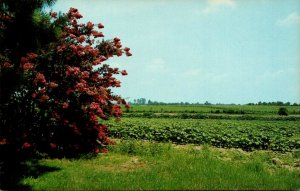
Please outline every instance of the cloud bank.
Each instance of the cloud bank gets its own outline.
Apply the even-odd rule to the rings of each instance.
[[[279,19],[276,24],[277,24],[277,26],[285,27],[289,26],[300,25],[300,14],[296,12],[292,12],[294,13],[291,13],[286,17],[282,19]]]

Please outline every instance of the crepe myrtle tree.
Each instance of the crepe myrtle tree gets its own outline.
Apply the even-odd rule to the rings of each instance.
[[[62,28],[59,40],[51,43],[35,52],[28,53],[24,56],[20,58],[19,62],[15,63],[7,59],[2,59],[1,66],[1,70],[9,70],[18,66],[18,72],[22,73],[22,88],[15,97],[25,103],[25,107],[30,116],[22,127],[7,130],[9,136],[2,135],[0,142],[3,144],[10,144],[10,142],[14,142],[19,150],[34,150],[65,155],[71,155],[86,152],[107,152],[106,146],[113,142],[107,137],[108,128],[104,122],[111,117],[120,118],[122,114],[121,105],[129,106],[124,99],[117,95],[114,95],[110,88],[116,87],[120,87],[121,83],[116,77],[116,75],[127,75],[127,71],[110,67],[105,61],[115,56],[131,56],[130,48],[126,47],[122,47],[120,39],[116,37],[112,40],[104,40],[104,36],[101,30],[104,26],[100,23],[95,25],[91,22],[83,23],[78,23],[82,16],[76,8],[70,8],[69,12],[60,16],[55,12],[50,13],[52,24],[64,17],[65,22]]]

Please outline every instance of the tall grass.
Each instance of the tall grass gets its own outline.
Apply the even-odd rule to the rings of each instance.
[[[110,152],[90,159],[83,158],[79,160],[73,160],[65,159],[57,160],[45,159],[40,161],[41,164],[60,169],[54,172],[48,173],[36,178],[28,177],[23,180],[23,184],[32,186],[33,190],[97,190],[101,189],[134,190],[144,189],[149,190],[165,190],[202,189],[208,190],[217,189],[256,189],[300,189],[300,171],[291,171],[281,168],[273,168],[270,170],[269,166],[263,162],[267,159],[258,155],[250,160],[243,160],[243,155],[238,162],[227,161],[220,159],[210,147],[206,146],[200,148],[189,147],[181,149],[175,148],[170,144],[154,143],[138,141],[123,141],[111,147]]]

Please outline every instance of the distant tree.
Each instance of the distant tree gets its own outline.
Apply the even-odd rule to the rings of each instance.
[[[210,104],[207,100],[204,104],[205,105],[211,105],[211,102]]]
[[[276,104],[278,106],[283,106],[285,104],[281,101],[277,101]]]
[[[140,98],[139,100],[139,104],[143,104],[142,105],[146,104],[146,99],[144,98]]]
[[[287,116],[288,115],[288,111],[287,108],[283,107],[280,107],[278,111],[278,115],[282,115]]]

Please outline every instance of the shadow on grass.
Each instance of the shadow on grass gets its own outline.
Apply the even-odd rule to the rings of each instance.
[[[58,168],[50,167],[39,164],[38,159],[34,158],[28,153],[20,153],[10,152],[14,149],[9,148],[9,146],[5,145],[0,145],[0,190],[33,190],[30,186],[21,184],[21,181],[23,178],[30,177],[36,178],[46,173],[56,171],[61,169]]]

